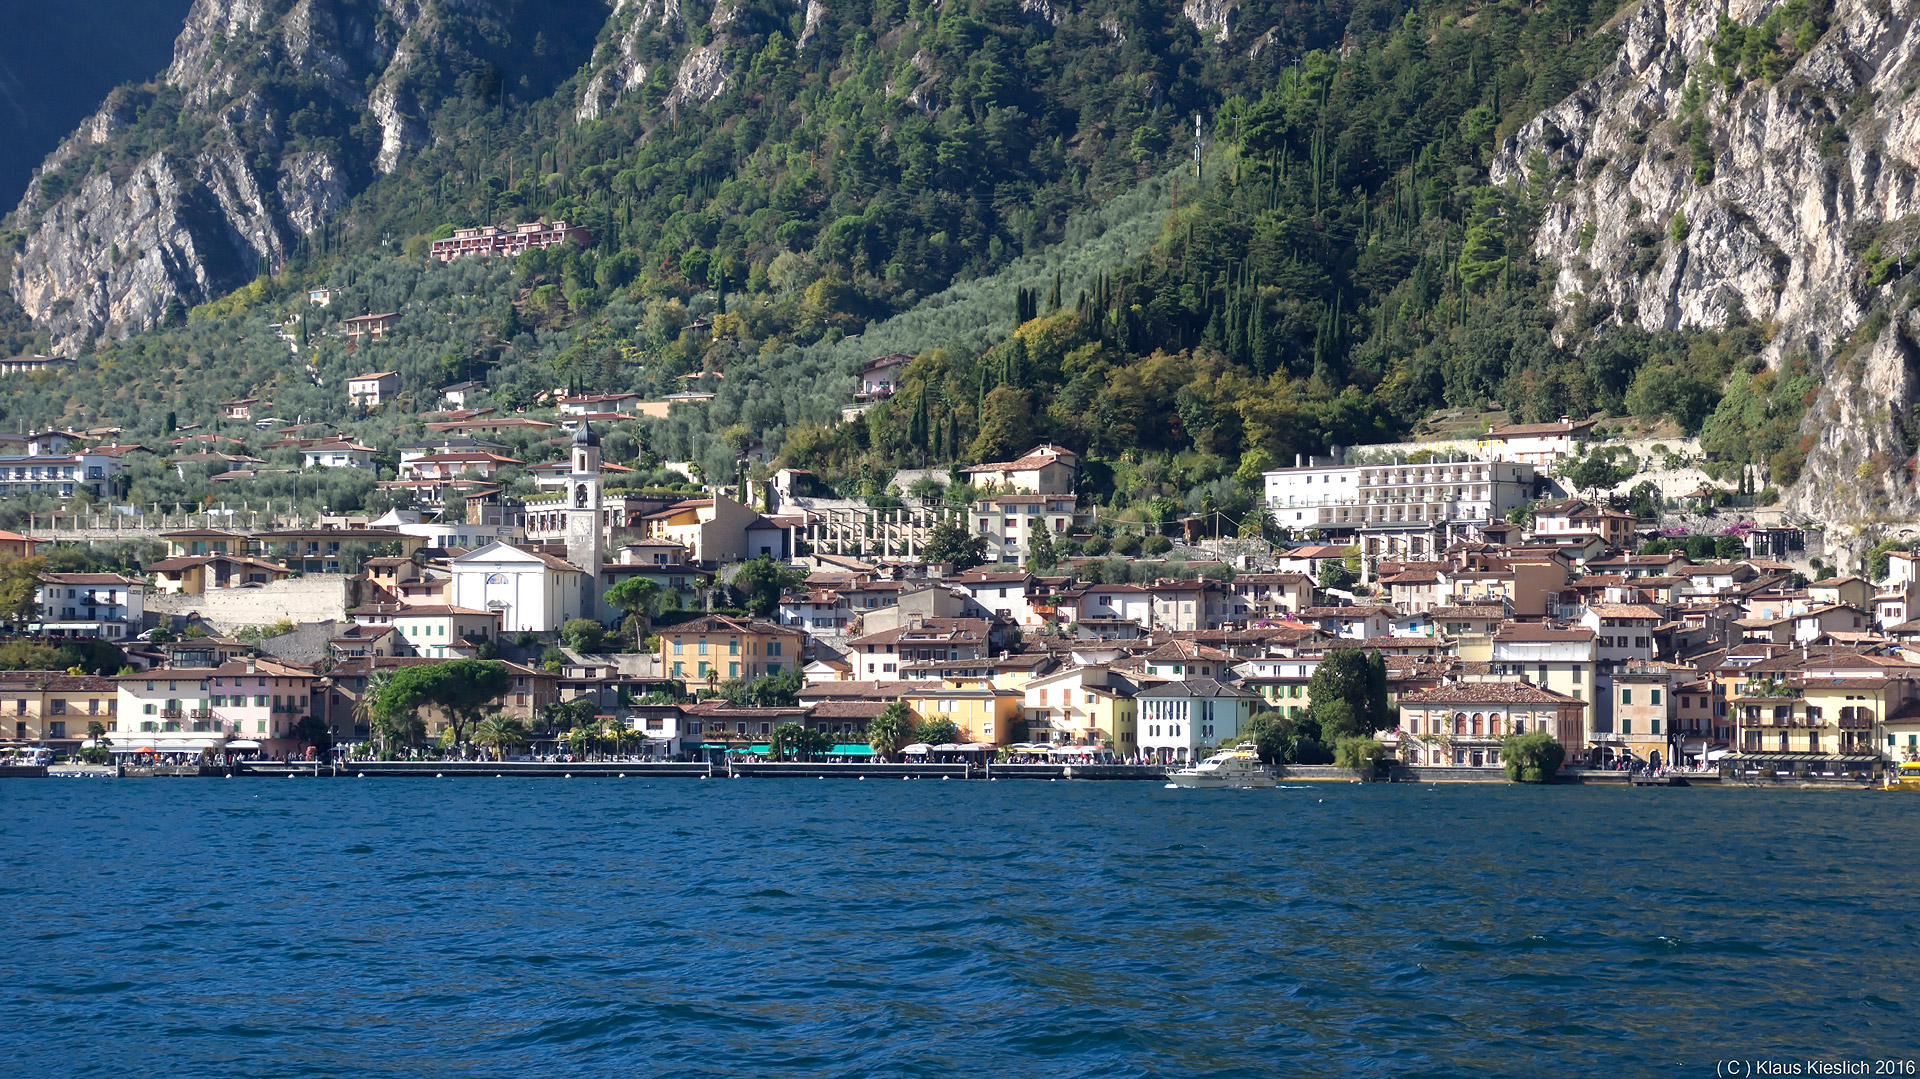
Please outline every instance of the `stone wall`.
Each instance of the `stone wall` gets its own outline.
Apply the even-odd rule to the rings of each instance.
[[[258,587],[211,590],[201,595],[148,595],[145,610],[163,617],[197,614],[211,629],[228,634],[246,626],[267,626],[284,619],[297,623],[345,621],[348,608],[354,605],[354,578],[343,575],[308,575]]]

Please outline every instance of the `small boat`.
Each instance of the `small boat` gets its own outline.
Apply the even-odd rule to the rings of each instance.
[[[1884,789],[1913,791],[1920,790],[1920,762],[1902,762],[1896,772],[1891,772],[1887,775]]]
[[[1172,785],[1184,788],[1209,789],[1263,789],[1277,786],[1277,779],[1252,753],[1240,751],[1229,751],[1211,755],[1196,766],[1169,773],[1168,778]]]

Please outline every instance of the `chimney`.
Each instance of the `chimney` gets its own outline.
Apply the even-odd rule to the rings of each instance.
[[[254,657],[250,655],[246,658],[245,665],[245,670],[247,674],[251,675],[255,673],[256,669],[256,662]]]

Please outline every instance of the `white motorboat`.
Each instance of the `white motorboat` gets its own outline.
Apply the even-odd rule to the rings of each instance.
[[[1169,774],[1168,779],[1172,785],[1184,788],[1213,789],[1250,789],[1273,788],[1278,784],[1276,778],[1251,752],[1229,751],[1212,755],[1193,767],[1178,770]]]

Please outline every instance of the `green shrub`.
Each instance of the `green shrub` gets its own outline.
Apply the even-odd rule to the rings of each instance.
[[[1334,750],[1334,762],[1337,766],[1370,773],[1375,770],[1386,755],[1385,746],[1376,739],[1359,736],[1350,736],[1339,739]]]
[[[1546,731],[1530,731],[1508,736],[1503,740],[1501,752],[1505,771],[1511,781],[1526,783],[1546,783],[1551,781],[1565,760],[1565,748]]]

